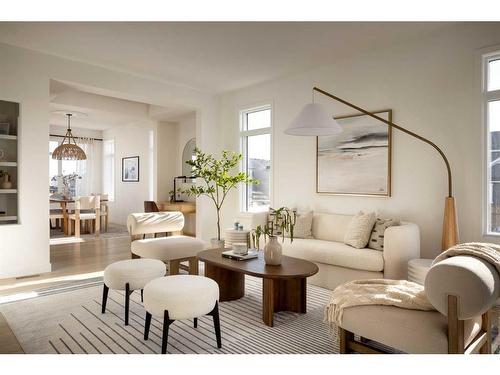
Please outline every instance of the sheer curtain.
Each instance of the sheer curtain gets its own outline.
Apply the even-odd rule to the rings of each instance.
[[[76,166],[76,172],[81,178],[77,183],[76,191],[78,196],[86,196],[91,195],[94,177],[93,167],[95,155],[94,144],[94,140],[91,138],[80,137],[76,139],[78,144],[83,150],[87,156],[87,160],[81,160],[77,161]]]

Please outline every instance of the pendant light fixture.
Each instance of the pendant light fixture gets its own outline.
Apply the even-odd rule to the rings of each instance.
[[[61,160],[83,160],[87,159],[86,155],[82,148],[77,145],[76,141],[73,136],[71,131],[71,127],[70,123],[72,114],[70,113],[66,113],[67,118],[68,122],[68,128],[62,142],[52,153],[52,159]],[[64,142],[67,140],[67,143]]]

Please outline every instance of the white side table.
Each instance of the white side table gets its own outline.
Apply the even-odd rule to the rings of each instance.
[[[408,261],[408,280],[419,284],[424,285],[426,275],[434,259],[412,259]]]
[[[225,230],[225,244],[230,246],[231,245],[235,243],[247,243],[248,246],[250,246],[250,231],[248,230],[237,230],[230,228],[229,228]]]

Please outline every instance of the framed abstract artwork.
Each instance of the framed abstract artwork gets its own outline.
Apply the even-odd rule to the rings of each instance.
[[[338,117],[335,118],[343,130],[340,134],[333,136],[317,136],[316,163],[316,181],[317,193],[342,195],[379,196],[389,197],[391,193],[391,165],[392,143],[392,129],[386,124],[367,115],[361,114]],[[392,110],[372,112],[385,120],[392,121]]]
[[[122,182],[139,182],[139,156],[132,157],[128,157],[122,158]]]

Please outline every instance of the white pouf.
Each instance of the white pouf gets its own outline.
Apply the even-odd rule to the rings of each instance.
[[[120,290],[125,290],[125,325],[129,324],[129,310],[130,294],[135,290],[141,290],[141,299],[142,297],[142,291],[147,283],[154,279],[163,277],[166,272],[166,266],[162,261],[153,259],[133,259],[115,262],[106,267],[104,271],[104,279],[102,303],[102,313],[104,314],[106,310],[106,304],[109,289]]]
[[[202,316],[208,314],[214,307],[219,298],[219,288],[217,283],[213,280],[204,276],[186,275],[176,275],[159,278],[152,281],[147,284],[144,289],[144,306],[146,310],[154,316],[163,317],[165,309],[168,311],[170,320],[188,319]]]
[[[419,284],[424,286],[426,276],[431,266],[433,259],[412,259],[408,261],[408,280]]]
[[[144,289],[144,306],[146,310],[146,316],[144,330],[144,339],[148,341],[149,331],[151,324],[152,316],[163,317],[162,355],[167,353],[167,347],[169,327],[175,320],[194,318],[194,327],[197,328],[197,318],[207,314],[213,317],[214,328],[216,336],[217,347],[222,348],[218,305],[219,293],[218,284],[213,280],[204,276],[188,275],[176,275],[159,278],[152,281],[147,284]]]
[[[139,290],[144,288],[147,283],[154,279],[164,276],[166,272],[166,266],[162,261],[154,259],[131,259],[116,262],[106,267],[104,271],[104,283],[108,288],[116,290],[125,290],[126,284],[129,283],[129,290]]]

